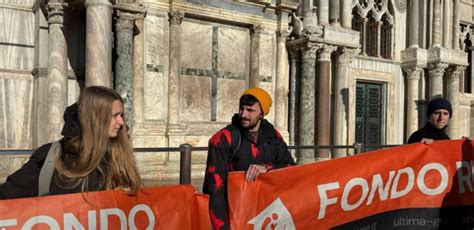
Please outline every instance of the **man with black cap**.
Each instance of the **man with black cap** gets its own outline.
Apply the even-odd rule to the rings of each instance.
[[[448,140],[451,138],[444,132],[448,124],[449,120],[452,116],[452,108],[451,103],[447,100],[443,98],[436,98],[431,100],[428,104],[427,113],[426,113],[428,121],[424,127],[414,132],[409,138],[407,144],[421,142],[423,143],[430,144],[435,140]]]
[[[269,113],[272,100],[269,94],[261,88],[256,87],[245,90],[240,98],[239,105],[239,113],[234,115],[232,119],[232,123],[214,134],[209,141],[207,164],[203,188],[203,192],[210,195],[210,215],[212,224],[216,230],[223,229],[229,229],[230,226],[228,214],[227,193],[227,173],[230,171],[246,171],[245,179],[250,182],[256,179],[259,174],[265,173],[271,170],[286,167],[295,164],[281,135],[264,117]]]

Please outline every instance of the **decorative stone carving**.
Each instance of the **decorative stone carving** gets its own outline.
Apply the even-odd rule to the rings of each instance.
[[[299,17],[297,16],[296,15],[295,11],[293,11],[291,15],[291,20],[289,25],[290,27],[291,32],[289,36],[292,39],[297,39],[301,37],[303,29],[303,23]]]
[[[428,51],[429,53],[428,58],[428,62],[431,63],[443,62],[451,64],[460,65],[466,66],[468,61],[467,53],[463,52],[465,51],[449,49],[441,47],[431,47]]]
[[[57,3],[49,2],[47,6],[48,12],[48,23],[51,24],[63,24],[64,12],[65,7],[67,7],[67,3]]]
[[[171,25],[177,25],[181,24],[181,23],[184,18],[184,12],[179,10],[171,10],[169,13],[169,21]]]
[[[406,11],[407,7],[407,0],[395,0],[394,2],[396,7],[399,11],[403,13],[404,12]]]
[[[304,18],[303,25],[304,28],[302,32],[304,36],[314,36],[318,37],[321,36],[322,32],[321,26],[318,25],[318,21],[316,7],[311,7],[306,10]]]

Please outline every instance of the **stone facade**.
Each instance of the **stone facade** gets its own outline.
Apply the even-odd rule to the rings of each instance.
[[[268,119],[278,128],[290,145],[350,145],[360,141],[359,85],[370,84],[379,87],[381,97],[378,115],[377,144],[403,144],[411,132],[424,125],[426,103],[431,97],[444,96],[453,102],[455,114],[450,124],[449,135],[456,139],[474,133],[472,62],[465,51],[472,38],[472,3],[467,1],[428,0],[412,1],[403,0],[371,1],[288,0],[274,1],[167,0],[117,1],[101,0],[9,1],[0,2],[0,15],[6,19],[0,22],[0,69],[0,149],[33,149],[59,137],[64,108],[75,101],[81,88],[90,85],[103,85],[115,88],[126,100],[126,119],[131,128],[134,147],[177,147],[183,143],[204,147],[212,134],[227,124],[238,108],[238,98],[246,87],[259,86],[268,90],[274,99]],[[179,172],[179,152],[161,153],[136,153],[143,179],[177,184]],[[297,162],[304,163],[353,155],[353,150],[305,150],[296,153]],[[0,179],[20,166],[28,156],[2,156]],[[194,152],[193,157],[193,176],[198,182],[203,176],[207,152]]]

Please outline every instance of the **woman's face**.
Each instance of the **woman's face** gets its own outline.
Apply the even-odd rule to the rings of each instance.
[[[112,103],[112,107],[111,116],[108,129],[108,133],[110,138],[116,138],[125,123],[123,119],[123,107],[122,103],[118,100],[116,100]]]

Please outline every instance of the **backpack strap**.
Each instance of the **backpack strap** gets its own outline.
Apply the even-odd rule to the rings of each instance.
[[[58,141],[54,142],[53,142],[48,152],[47,156],[43,165],[41,169],[40,174],[38,180],[38,196],[40,196],[49,195],[51,182],[53,174],[55,167],[55,155],[57,155],[57,153],[61,151],[61,147],[60,143]]]
[[[239,129],[229,125],[227,128],[230,130],[231,134],[231,156],[229,162],[229,163],[232,162],[233,159],[236,153],[240,150],[241,144],[241,134]]]

